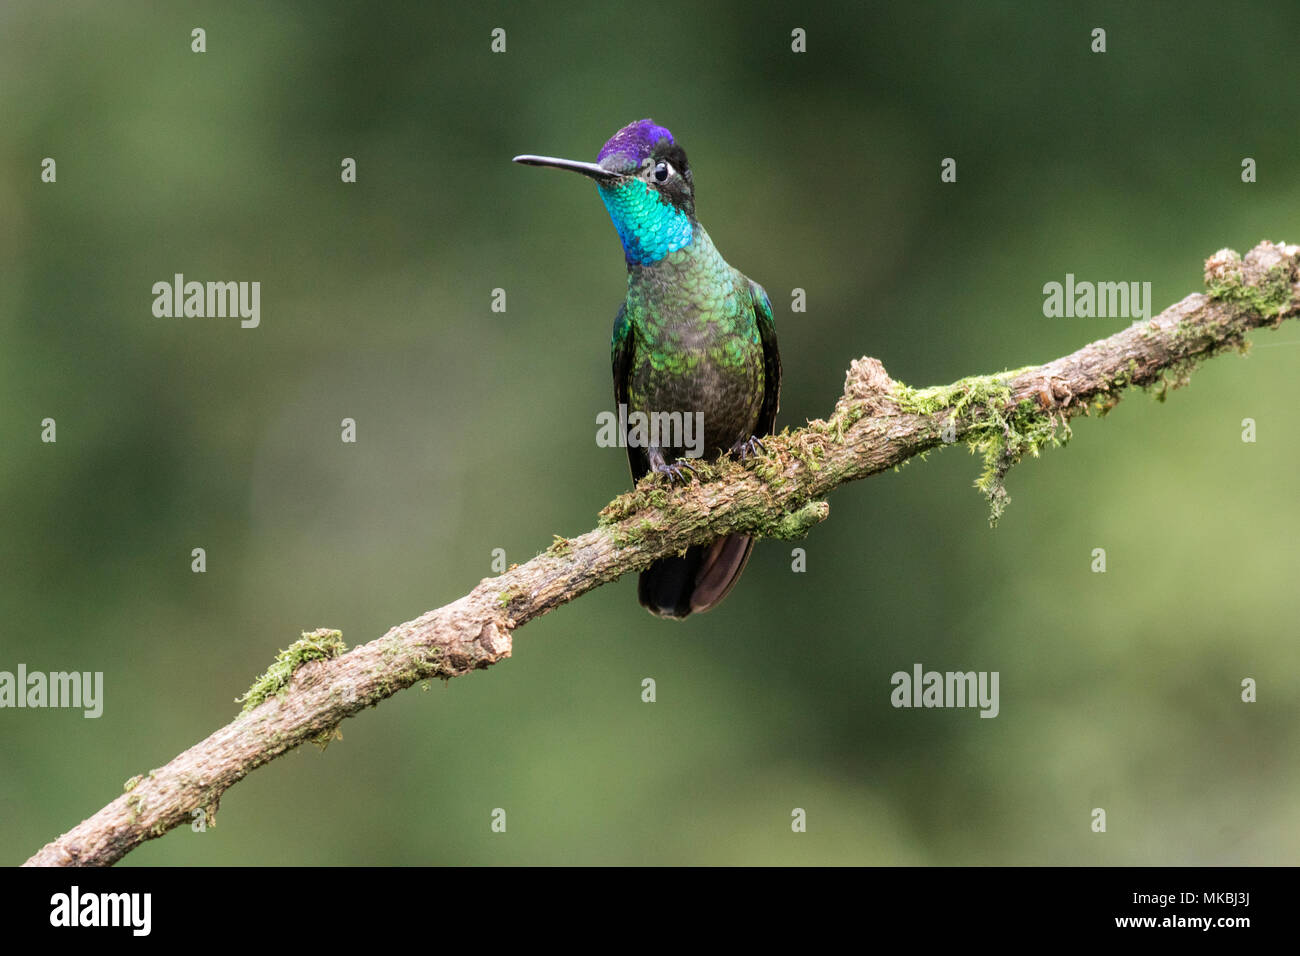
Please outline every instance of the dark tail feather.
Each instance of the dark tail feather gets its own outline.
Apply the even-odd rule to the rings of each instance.
[[[694,546],[688,549],[685,555],[661,559],[640,574],[638,588],[638,597],[641,604],[653,613],[661,617],[681,618],[711,609],[723,600],[737,581],[745,566],[753,547],[753,539],[746,535],[729,535],[708,545]]]

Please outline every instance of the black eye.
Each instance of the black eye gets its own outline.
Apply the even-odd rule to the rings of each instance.
[[[653,174],[655,181],[661,183],[665,182],[671,173],[671,168],[669,164],[663,161],[659,161],[654,169]]]

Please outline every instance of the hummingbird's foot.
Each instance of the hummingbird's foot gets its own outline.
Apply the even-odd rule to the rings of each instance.
[[[758,437],[752,435],[750,438],[738,442],[730,448],[730,453],[741,461],[763,454],[766,450],[764,445]]]
[[[661,452],[657,449],[652,449],[649,456],[651,474],[668,476],[669,482],[680,481],[685,484],[692,478],[696,470],[688,459],[679,459],[670,464],[666,462]],[[683,470],[689,470],[691,475],[686,475]]]
[[[685,459],[680,459],[670,464],[665,463],[652,468],[653,473],[667,475],[670,482],[680,481],[684,484],[689,482],[697,469]],[[690,471],[690,475],[686,475],[686,471]]]

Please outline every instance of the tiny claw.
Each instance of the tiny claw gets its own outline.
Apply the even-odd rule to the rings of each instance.
[[[730,448],[730,453],[743,461],[749,458],[764,454],[766,450],[764,445],[760,439],[754,435],[749,438],[738,442]]]
[[[688,482],[697,470],[687,459],[679,459],[670,464],[661,462],[654,464],[652,469],[654,473],[668,476],[669,481],[680,481],[684,484]],[[691,471],[691,476],[684,475],[684,469]]]

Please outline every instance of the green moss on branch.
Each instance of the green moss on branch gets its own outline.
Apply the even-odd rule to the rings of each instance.
[[[293,673],[306,664],[315,661],[337,658],[348,650],[339,630],[319,629],[311,632],[303,632],[301,638],[279,653],[270,668],[253,683],[245,694],[235,701],[243,704],[242,713],[246,713],[274,695],[282,693],[287,688]]]

